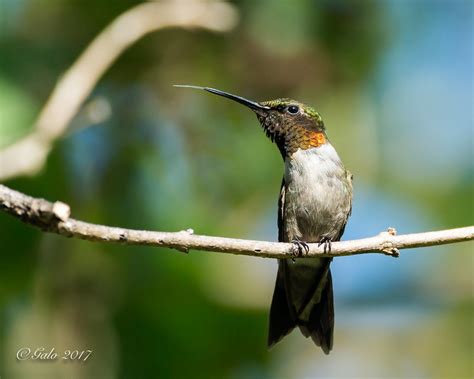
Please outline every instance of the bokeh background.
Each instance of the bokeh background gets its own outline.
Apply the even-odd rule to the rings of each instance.
[[[323,116],[331,140],[355,178],[354,208],[343,239],[371,236],[391,226],[404,233],[473,225],[473,4],[471,0],[437,1],[241,1],[232,2],[240,21],[227,33],[171,28],[151,34],[127,50],[107,71],[55,146],[42,170],[37,175],[8,180],[5,184],[28,194],[71,204],[73,217],[91,222],[133,228],[172,231],[193,228],[195,233],[276,241],[276,206],[283,165],[277,149],[265,138],[253,113],[234,103],[199,91],[173,88],[176,83],[207,85],[259,100],[290,96],[314,106]],[[277,266],[273,260],[198,252],[187,255],[164,249],[91,243],[42,233],[0,212],[0,375],[4,378],[134,378],[159,377],[228,378],[395,377],[473,377],[473,260],[471,243],[403,251],[399,259],[373,255],[338,258],[333,264],[336,315],[335,348],[328,357],[296,331],[269,352],[266,347],[267,317]],[[95,36],[117,16],[138,3],[132,0],[0,0],[0,149],[26,135],[57,81]],[[21,347],[94,350],[88,363],[16,362],[15,352]]]

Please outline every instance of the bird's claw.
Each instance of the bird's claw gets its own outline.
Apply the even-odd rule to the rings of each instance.
[[[303,251],[305,255],[307,255],[309,251],[309,247],[307,243],[302,241],[297,240],[293,240],[291,241],[294,245],[293,254],[295,257],[299,257],[303,256]]]
[[[321,238],[318,244],[318,248],[319,247],[324,244],[324,253],[331,253],[331,240],[330,238],[325,236]]]

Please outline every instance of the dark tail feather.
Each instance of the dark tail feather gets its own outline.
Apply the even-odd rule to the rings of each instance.
[[[330,269],[327,275],[327,281],[321,295],[321,301],[312,308],[309,319],[305,327],[315,344],[321,347],[325,354],[329,354],[330,350],[332,349],[333,343],[334,317],[333,288],[332,290],[332,279]]]
[[[321,347],[324,353],[328,354],[332,348],[333,344],[334,314],[332,279],[330,270],[328,269],[325,281],[324,287],[321,292],[320,302],[313,306],[308,321],[296,320],[296,316],[291,314],[290,308],[288,304],[284,281],[286,277],[279,272],[276,282],[270,312],[270,321],[268,339],[268,346],[271,347],[292,331],[297,325],[305,337],[311,337],[315,344]]]
[[[285,287],[283,282],[285,278],[281,275],[278,275],[276,282],[271,306],[269,324],[269,331],[267,345],[271,347],[278,342],[285,336],[291,332],[296,325],[296,323],[291,316],[287,302]]]

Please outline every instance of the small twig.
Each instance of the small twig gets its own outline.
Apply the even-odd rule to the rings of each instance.
[[[289,258],[294,257],[294,245],[289,243],[268,242],[196,235],[192,229],[178,232],[164,232],[135,230],[92,224],[69,218],[69,206],[60,202],[52,203],[43,199],[34,198],[0,185],[0,208],[26,223],[36,226],[42,230],[70,237],[93,241],[123,243],[123,244],[167,247],[186,252],[191,249],[272,258]],[[474,240],[474,226],[461,228],[397,236],[393,228],[374,237],[356,240],[331,243],[331,252],[324,252],[324,246],[319,247],[316,243],[309,243],[309,252],[303,256],[323,256],[332,257],[352,255],[367,253],[380,253],[398,257],[398,249],[432,246]]]
[[[238,16],[234,7],[226,2],[188,0],[180,1],[146,2],[129,9],[114,20],[94,39],[77,60],[62,76],[39,115],[30,134],[0,151],[0,181],[24,175],[32,175],[38,172],[44,165],[55,140],[62,136],[76,113],[102,76],[113,63],[126,49],[151,32],[170,27],[193,28],[202,28],[217,32],[228,31],[235,26]]]

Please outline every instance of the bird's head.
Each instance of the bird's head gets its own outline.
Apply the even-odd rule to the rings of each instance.
[[[212,88],[184,85],[177,85],[177,87],[183,87],[201,89],[214,94],[225,97],[246,106],[255,112],[266,134],[278,147],[284,159],[289,157],[299,149],[304,150],[321,146],[327,142],[327,138],[323,121],[320,115],[311,107],[297,101],[285,98],[267,101],[259,102],[252,101],[245,98]]]

